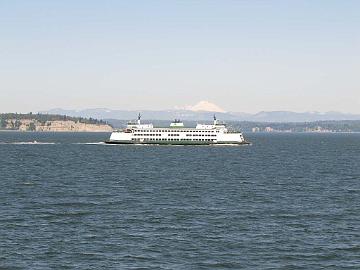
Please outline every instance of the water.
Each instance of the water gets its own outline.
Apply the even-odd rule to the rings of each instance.
[[[360,134],[249,134],[245,137],[254,143],[250,146],[188,146],[184,147],[158,146],[127,146],[92,144],[107,139],[110,134],[78,133],[30,133],[0,132],[0,269],[360,269]],[[35,141],[56,144],[14,144],[14,142],[30,142]]]

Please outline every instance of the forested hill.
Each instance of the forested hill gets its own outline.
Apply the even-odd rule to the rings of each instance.
[[[26,114],[10,113],[2,113],[0,116],[0,129],[10,130],[33,131],[111,131],[112,127],[105,121],[92,118],[72,117],[64,115],[52,114],[36,114],[30,113]]]
[[[94,119],[94,118],[73,117],[64,115],[54,114],[44,114],[36,113],[38,114],[29,113],[25,114],[13,113],[1,113],[0,115],[0,119],[3,120],[13,119],[20,120],[35,120],[44,123],[48,121],[71,121],[83,123],[88,124],[107,124],[106,121]]]

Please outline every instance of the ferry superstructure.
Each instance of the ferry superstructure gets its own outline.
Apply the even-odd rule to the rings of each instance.
[[[105,143],[112,144],[153,144],[176,145],[206,145],[227,144],[236,145],[249,144],[244,138],[242,132],[230,132],[226,126],[226,124],[218,121],[214,114],[214,120],[213,124],[197,124],[195,128],[190,128],[184,127],[184,124],[179,120],[173,121],[168,128],[161,128],[163,127],[154,128],[153,124],[141,124],[141,115],[139,114],[137,122],[129,122],[124,130],[116,130],[111,134],[110,139]]]

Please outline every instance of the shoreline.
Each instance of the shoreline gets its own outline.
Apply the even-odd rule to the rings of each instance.
[[[27,133],[112,133],[115,129],[111,131],[104,131],[106,130],[100,131],[95,130],[93,131],[76,131],[72,130],[54,131],[30,131],[18,130],[4,129],[0,129],[0,132],[6,132]],[[255,132],[247,131],[249,132],[244,131],[243,133],[252,134],[360,134],[360,131],[353,131],[347,132],[343,131],[333,132],[287,132],[283,131],[269,132]]]
[[[76,131],[72,130],[56,131],[31,131],[13,130],[6,130],[0,129],[0,132],[5,132],[28,133],[111,133],[114,131]]]

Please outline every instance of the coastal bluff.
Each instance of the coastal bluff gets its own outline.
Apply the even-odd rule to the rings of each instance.
[[[113,127],[104,121],[90,118],[72,117],[61,115],[33,114],[15,114],[0,114],[0,130],[34,131],[41,132],[113,132]]]

